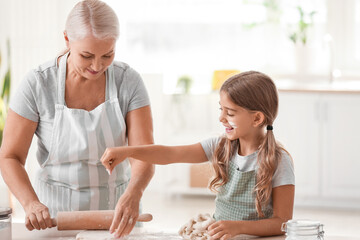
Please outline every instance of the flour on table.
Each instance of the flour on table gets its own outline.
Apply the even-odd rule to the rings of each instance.
[[[103,240],[108,240],[117,239],[111,234],[110,234],[108,230],[87,230],[81,232],[76,235],[76,240],[96,240],[94,239]]]
[[[181,238],[175,233],[169,233],[154,231],[147,231],[139,228],[134,228],[130,235],[120,238],[115,238],[112,233],[111,235],[108,230],[88,230],[78,233],[76,237],[76,240],[113,240],[117,239],[126,240],[181,240]]]
[[[179,235],[183,237],[184,239],[189,240],[209,240],[210,238],[207,229],[208,226],[215,222],[215,220],[209,215],[211,214],[199,214],[197,217],[190,219],[188,223],[181,227],[179,231]]]

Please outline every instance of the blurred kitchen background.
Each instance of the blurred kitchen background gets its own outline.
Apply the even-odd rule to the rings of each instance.
[[[275,80],[279,89],[280,103],[279,115],[274,125],[274,134],[293,156],[296,176],[295,218],[318,220],[325,224],[325,232],[332,235],[359,236],[360,208],[360,154],[358,149],[360,142],[360,33],[360,0],[169,0],[104,0],[118,13],[121,35],[116,48],[116,59],[128,63],[142,75],[150,95],[153,114],[155,143],[172,145],[195,143],[209,137],[220,135],[224,131],[218,121],[218,87],[227,75],[242,71],[257,70],[268,74]],[[30,69],[56,56],[64,49],[63,31],[67,15],[77,1],[71,0],[0,0],[0,48],[1,52],[0,81],[2,87],[5,79],[11,80],[10,95],[15,91],[20,81]],[[214,212],[214,194],[205,188],[211,173],[207,165],[195,165],[177,164],[169,166],[157,166],[155,175],[144,196],[143,210],[154,214],[155,218],[150,226],[162,228],[178,228],[197,213]],[[14,207],[14,221],[23,221],[24,213],[15,198],[9,192],[1,177],[0,184],[0,205]],[[38,167],[35,155],[36,150],[35,137],[25,166],[32,180]],[[3,129],[3,111],[8,102],[1,97],[0,131]]]

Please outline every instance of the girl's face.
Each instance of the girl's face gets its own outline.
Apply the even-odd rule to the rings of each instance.
[[[220,103],[219,101],[221,111],[219,119],[224,126],[226,135],[229,140],[233,140],[241,138],[247,138],[255,129],[256,112],[250,111],[237,105],[229,98],[228,94],[224,92],[220,92]]]
[[[108,67],[113,61],[115,52],[115,48],[116,40],[112,39],[100,40],[94,37],[90,36],[81,40],[73,41],[68,41],[67,39],[67,44],[70,50],[69,62],[72,66],[77,74],[86,79],[98,79],[105,72]]]

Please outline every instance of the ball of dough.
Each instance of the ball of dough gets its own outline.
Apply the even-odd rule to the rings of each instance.
[[[207,230],[208,226],[215,222],[215,221],[208,213],[206,214],[200,214],[194,218],[190,219],[187,223],[182,226],[179,231],[179,235],[183,237],[184,239],[189,240],[208,240],[211,238],[210,237]]]

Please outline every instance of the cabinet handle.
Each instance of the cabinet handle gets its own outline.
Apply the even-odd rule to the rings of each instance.
[[[314,113],[315,119],[315,121],[320,121],[320,112],[321,108],[320,104],[321,105],[319,101],[318,100],[315,104],[315,110],[314,108],[315,114]]]
[[[323,104],[322,111],[322,115],[323,119],[322,119],[325,124],[328,120],[328,105],[325,101]]]

